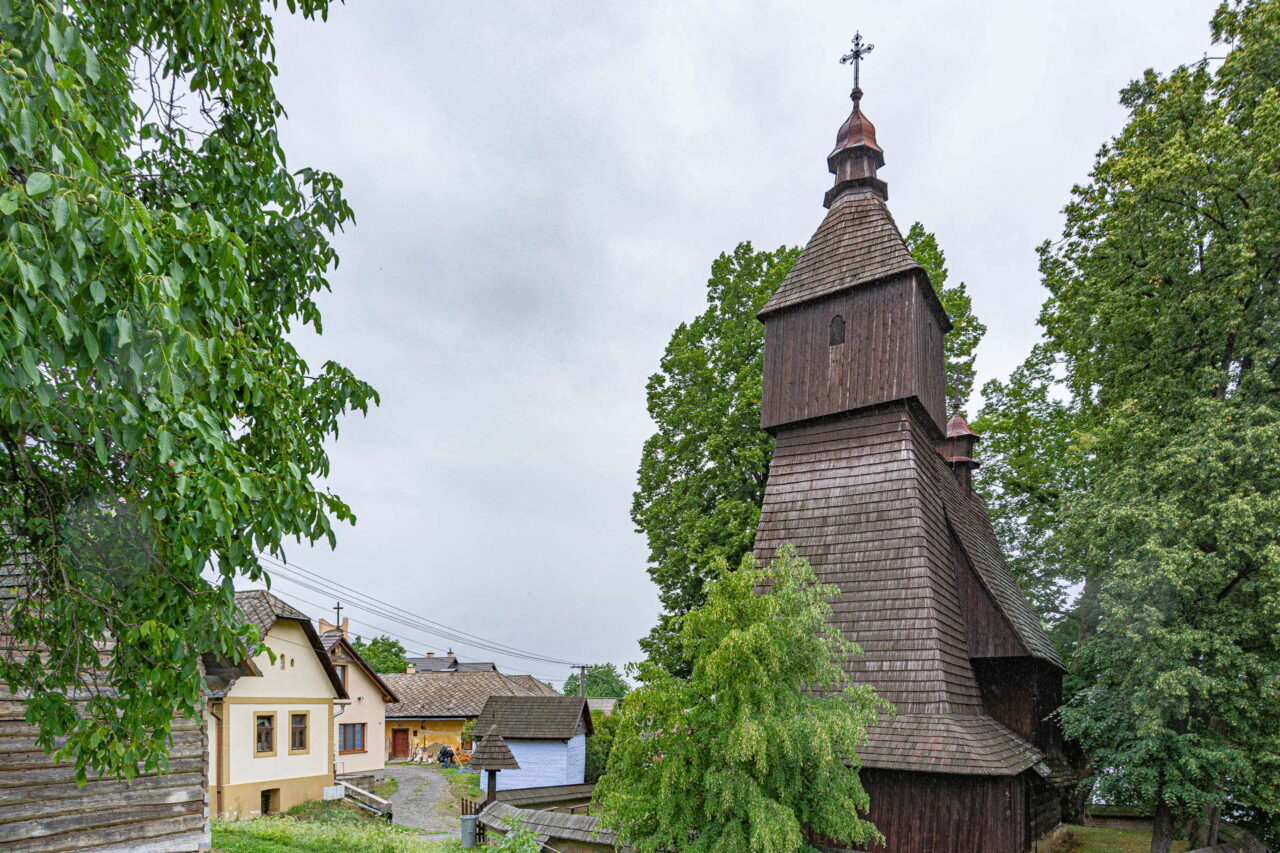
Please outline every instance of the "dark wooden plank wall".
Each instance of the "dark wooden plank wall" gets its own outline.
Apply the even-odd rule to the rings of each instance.
[[[62,853],[66,851],[128,850],[137,853],[183,853],[209,849],[207,805],[206,734],[202,721],[174,721],[174,743],[168,775],[147,774],[126,782],[111,780],[89,781],[83,789],[76,786],[71,763],[56,764],[35,745],[36,729],[23,721],[23,702],[9,693],[0,693],[0,849],[17,853]]]
[[[886,845],[867,847],[873,853],[1027,853],[1031,843],[1027,818],[1027,774],[1014,777],[980,777],[863,770],[862,780],[871,800],[870,820],[886,838]]]
[[[1061,703],[1061,675],[1051,666],[1035,659],[1023,657],[979,659],[973,661],[987,712],[994,718],[1030,742],[1047,757],[1063,755],[1064,746],[1060,726],[1054,713]]]
[[[919,399],[940,428],[945,422],[945,382],[942,371],[941,336],[937,317],[920,288],[929,286],[912,273],[787,309],[767,318],[761,425],[767,428],[913,396]],[[837,314],[845,320],[845,343],[830,345],[830,324]]]

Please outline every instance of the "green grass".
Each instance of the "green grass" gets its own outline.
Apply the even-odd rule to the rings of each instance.
[[[436,807],[439,814],[455,818],[460,813],[462,799],[478,800],[482,797],[479,778],[481,774],[459,770],[444,770],[436,767],[438,773],[443,774],[448,785],[449,796],[440,798]]]
[[[213,848],[220,853],[350,853],[445,853],[460,849],[457,841],[431,842],[421,840],[399,828],[374,820],[349,822],[345,819],[312,820],[288,816],[270,816],[237,821],[214,820],[212,824]]]
[[[1134,831],[1069,825],[1068,829],[1082,844],[1072,849],[1074,853],[1149,853],[1152,838],[1149,833]],[[1173,853],[1184,853],[1188,850],[1186,841],[1175,841],[1172,848]]]
[[[395,778],[389,778],[375,785],[373,792],[375,795],[387,800],[398,791],[399,780]]]

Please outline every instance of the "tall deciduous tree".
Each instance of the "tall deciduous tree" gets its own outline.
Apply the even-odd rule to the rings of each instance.
[[[688,673],[688,660],[675,645],[682,615],[703,600],[703,585],[717,557],[734,567],[753,547],[774,441],[760,429],[764,330],[756,315],[785,278],[800,252],[792,247],[759,253],[746,241],[714,261],[707,287],[707,309],[692,321],[677,327],[648,386],[648,411],[658,428],[644,445],[631,517],[649,541],[651,576],[658,587],[663,613],[659,623],[641,643],[648,656],[679,673]],[[933,235],[916,222],[906,238],[917,261],[927,270],[955,327],[945,340],[949,401],[958,408],[966,404],[973,384],[973,352],[986,328],[974,317],[964,283],[948,287],[945,258]]]
[[[400,641],[387,636],[377,636],[366,642],[358,637],[351,643],[353,647],[375,672],[384,674],[405,673],[407,666],[406,651]]]
[[[285,538],[333,541],[331,519],[351,520],[347,505],[316,483],[330,471],[324,447],[346,409],[366,410],[375,392],[335,362],[308,367],[288,338],[302,326],[321,327],[314,297],[337,259],[329,236],[352,217],[335,176],[308,169],[289,171],[276,134],[282,108],[273,90],[272,8],[253,0],[186,2],[0,0],[0,478],[0,563],[9,584],[23,588],[4,628],[10,653],[0,658],[0,680],[30,695],[26,716],[40,727],[39,744],[73,757],[82,780],[90,770],[127,774],[164,764],[171,718],[201,713],[200,653],[237,658],[252,641],[236,627],[232,581],[262,579],[256,552],[281,554]],[[288,0],[288,7],[310,17],[325,15],[327,0]],[[210,586],[200,575],[208,567],[222,580]]]
[[[1280,6],[1275,0],[1239,0],[1222,4],[1213,21],[1214,38],[1229,48],[1220,66],[1203,62],[1162,75],[1150,70],[1121,95],[1131,115],[1122,133],[1101,150],[1090,178],[1068,206],[1064,239],[1042,248],[1042,274],[1051,295],[1041,315],[1046,341],[985,414],[993,424],[1014,425],[1014,439],[997,448],[994,485],[1008,500],[1011,524],[1003,530],[1040,559],[1041,575],[1084,582],[1074,692],[1063,716],[1065,728],[1091,752],[1103,793],[1154,807],[1158,820],[1153,851],[1166,851],[1174,817],[1223,806],[1262,816],[1280,810],[1280,723],[1275,712],[1280,674],[1280,641],[1273,627],[1280,610],[1280,561],[1274,544],[1280,531],[1275,449],[1280,431],[1280,83]]]
[[[626,696],[631,688],[615,664],[609,663],[592,665],[588,670],[585,685],[585,696],[601,698],[620,698]],[[564,695],[569,696],[579,695],[580,680],[577,672],[566,678],[563,690]]]
[[[605,822],[639,853],[677,850],[694,853],[790,853],[816,850],[811,838],[857,847],[880,836],[863,817],[870,804],[858,778],[857,749],[865,743],[867,729],[887,707],[866,685],[851,685],[839,662],[860,652],[826,622],[835,588],[817,584],[811,568],[788,547],[764,570],[748,556],[736,572],[729,572],[720,559],[704,603],[683,618],[680,641],[692,659],[691,677],[682,680],[650,660],[637,668],[642,683],[622,705],[607,769],[595,792]]]

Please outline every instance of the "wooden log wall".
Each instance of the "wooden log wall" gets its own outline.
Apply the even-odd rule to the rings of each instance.
[[[130,853],[191,853],[210,849],[206,764],[207,744],[203,721],[179,720],[174,723],[174,747],[170,759],[170,771],[167,775],[146,774],[125,782],[113,780],[90,781],[82,788],[76,786],[74,768],[70,763],[56,763],[35,744],[36,728],[23,721],[24,705],[19,697],[0,691],[0,848],[11,853],[44,853],[126,851]]]

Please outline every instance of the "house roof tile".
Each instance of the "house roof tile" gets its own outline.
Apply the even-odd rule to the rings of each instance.
[[[401,700],[387,705],[386,714],[387,718],[457,718],[478,716],[490,696],[499,695],[518,696],[529,695],[554,696],[559,695],[551,688],[530,676],[509,676],[493,671],[466,672],[447,671],[390,674],[382,676],[390,688]]]
[[[487,731],[493,726],[507,740],[570,740],[583,725],[589,735],[593,730],[586,699],[582,697],[544,696],[510,696],[494,695],[489,697],[475,725],[476,730]]]

